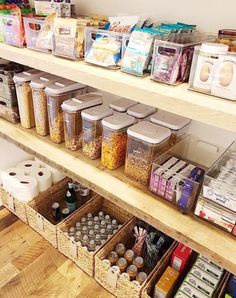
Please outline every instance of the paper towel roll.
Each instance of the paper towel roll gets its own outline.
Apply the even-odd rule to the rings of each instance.
[[[37,171],[40,167],[40,163],[38,161],[32,160],[25,160],[27,161],[20,162],[17,166],[17,168],[20,168],[24,170],[25,175],[29,175],[33,172]]]
[[[65,178],[67,176],[64,173],[48,165],[46,165],[46,168],[50,170],[52,174],[52,180],[53,184],[55,184],[59,182]]]
[[[12,193],[15,198],[21,201],[22,201],[26,202],[31,200],[40,193],[39,192],[38,182],[36,178],[28,176],[17,176],[17,178],[18,182],[12,187]]]
[[[40,167],[41,168],[45,168],[46,166],[46,164],[39,159],[35,157],[34,160],[39,163]]]
[[[1,174],[1,178],[3,186],[3,187],[7,192],[12,194],[12,190],[14,186],[18,181],[18,177],[24,175],[24,170],[20,168],[11,168],[9,169],[4,171],[3,170]]]
[[[46,190],[51,187],[52,183],[52,175],[50,170],[45,168],[40,168],[36,171],[31,173],[31,176],[35,177],[37,179],[39,187],[39,191],[42,192]]]

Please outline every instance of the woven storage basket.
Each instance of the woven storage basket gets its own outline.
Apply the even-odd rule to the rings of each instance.
[[[176,245],[175,241],[171,246],[163,257],[159,261],[154,268],[148,275],[147,279],[141,286],[137,286],[128,280],[123,278],[119,275],[116,282],[114,282],[110,268],[103,263],[102,260],[107,258],[107,256],[114,248],[116,244],[120,242],[125,244],[127,249],[131,248],[134,243],[132,237],[130,237],[133,232],[133,230],[138,221],[138,218],[131,218],[133,219],[114,236],[100,251],[95,257],[95,278],[99,284],[103,286],[107,290],[111,293],[119,298],[134,298],[141,297],[141,294],[145,286],[152,276],[153,274],[159,267],[168,254],[171,249],[171,252]],[[112,283],[110,282],[112,279]]]
[[[66,202],[65,200],[68,182],[71,180],[66,178],[51,188],[42,195],[38,197],[31,202],[26,206],[27,215],[29,224],[32,228],[40,234],[47,240],[55,247],[57,248],[57,227],[59,223],[54,221],[52,217],[52,211],[51,207],[53,202],[58,202],[62,208],[66,207]]]
[[[67,219],[59,225],[57,230],[58,246],[58,250],[66,256],[72,260],[84,271],[89,275],[92,276],[94,275],[94,268],[95,256],[98,251],[92,253],[87,251],[81,246],[75,244],[75,242],[71,241],[67,234],[68,230],[71,226],[74,226],[77,221],[79,221],[89,213],[90,213],[94,216],[98,214],[98,212],[102,210],[105,214],[109,214],[113,218],[117,219],[120,224],[125,224],[131,219],[131,215],[126,211],[100,196],[96,196],[96,197],[83,207],[79,211],[74,213],[71,217]],[[114,235],[107,241],[111,241],[115,235]],[[102,245],[100,249],[103,247]]]

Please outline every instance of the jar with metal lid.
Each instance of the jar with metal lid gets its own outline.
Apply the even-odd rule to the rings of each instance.
[[[143,268],[144,266],[144,261],[142,257],[138,256],[133,260],[133,265],[135,265],[139,270]]]
[[[157,112],[150,117],[150,121],[155,124],[157,124],[166,128],[170,129],[171,133],[171,137],[170,137],[168,142],[171,147],[181,140],[187,135],[189,127],[191,120],[185,117],[178,115],[162,110],[158,110]]]
[[[123,165],[125,161],[125,157],[127,142],[127,128],[135,123],[135,118],[125,114],[118,113],[114,115],[106,118],[102,120],[103,129],[102,150],[102,155],[101,159],[102,165],[110,169],[115,169]]]
[[[131,107],[127,110],[127,114],[133,116],[137,121],[148,120],[148,117],[157,111],[157,108],[147,105],[139,103],[140,104],[135,105]]]
[[[144,272],[139,272],[136,277],[136,279],[139,283],[141,286],[147,278],[147,274]]]
[[[96,159],[100,157],[101,156],[102,136],[102,119],[112,115],[113,114],[112,110],[106,107],[102,106],[98,106],[83,111],[81,115],[82,115],[83,133],[83,153],[91,159]]]
[[[128,109],[136,105],[137,103],[138,105],[138,102],[125,98],[121,98],[113,102],[109,105],[112,110],[122,113],[126,113]]]
[[[123,257],[125,253],[126,249],[125,245],[122,243],[118,243],[117,245],[116,243],[115,250],[121,258],[122,257]]]
[[[114,251],[111,251],[107,257],[108,261],[109,260],[111,264],[111,266],[115,265],[119,258],[118,254]]]
[[[136,277],[138,273],[138,269],[135,265],[131,264],[133,265],[129,265],[126,272],[129,274],[130,278],[130,280],[134,280]]]
[[[118,266],[120,270],[121,273],[123,273],[126,269],[128,265],[128,263],[126,259],[122,257],[118,259],[116,263],[116,266]]]
[[[78,96],[67,100],[63,102],[62,107],[64,118],[65,145],[67,149],[76,150],[82,147],[82,117],[81,115],[83,110],[88,108],[102,104],[102,95],[94,92],[95,93],[90,93]]]
[[[45,92],[47,96],[47,106],[48,110],[49,128],[51,141],[58,144],[64,142],[64,131],[63,112],[62,107],[63,102],[71,98],[73,98],[79,95],[85,94],[87,91],[87,86],[65,79],[61,79],[54,82],[45,88]]]
[[[132,264],[133,260],[135,256],[135,255],[134,251],[130,249],[131,250],[127,250],[124,255],[125,258],[129,264]]]
[[[125,167],[125,174],[143,185],[147,185],[149,182],[152,166],[154,160],[158,155],[161,150],[167,143],[171,135],[171,131],[168,129],[152,123],[146,121],[142,121],[128,129],[128,140],[126,156]]]
[[[232,52],[236,52],[236,30],[234,29],[222,29],[218,31],[218,38],[217,42],[220,43],[224,44],[229,46],[229,51]]]

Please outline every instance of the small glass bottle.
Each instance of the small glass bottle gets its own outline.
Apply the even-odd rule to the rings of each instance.
[[[106,224],[105,220],[102,220],[100,226],[101,228],[106,229]]]
[[[113,219],[111,223],[112,225],[113,230],[117,229],[118,228],[118,224],[116,219]]]
[[[97,246],[100,246],[101,244],[101,239],[100,234],[96,234],[95,237],[95,242]]]
[[[102,259],[102,263],[107,267],[110,268],[111,266],[110,261],[108,259],[104,259],[103,261]]]
[[[87,225],[87,218],[83,217],[81,219],[81,223],[82,227]]]
[[[110,215],[106,215],[105,218],[105,220],[106,224],[110,224],[111,222],[111,220]]]
[[[112,235],[113,233],[112,225],[108,224],[110,225],[107,225],[107,229],[106,227],[107,233],[108,235]]]
[[[88,213],[87,216],[87,220],[89,221],[93,221],[93,218],[92,213]]]
[[[64,219],[69,216],[70,212],[71,211],[67,208],[63,208],[62,211],[62,218]]]
[[[89,242],[89,239],[87,235],[84,235],[81,242],[83,247],[87,247]]]
[[[101,222],[102,219],[103,221],[104,219],[104,215],[103,211],[100,211],[98,215],[98,216]]]
[[[126,272],[129,274],[130,278],[130,280],[134,280],[136,277],[138,273],[138,268],[134,265],[129,265],[129,267],[128,267]]]
[[[129,282],[130,280],[130,275],[129,277],[128,273],[125,272],[121,274],[121,277],[128,280]]]
[[[90,240],[94,240],[95,239],[95,235],[93,230],[90,230],[88,234]]]
[[[76,231],[81,231],[82,230],[82,226],[81,222],[76,222],[75,227]]]
[[[71,183],[68,183],[68,188],[66,194],[66,205],[69,210],[70,210],[70,213],[73,213],[76,209],[76,201],[77,203],[76,192],[75,194],[73,183],[69,182]]]
[[[119,258],[116,263],[117,264],[115,265],[119,267],[121,273],[123,273],[126,269],[126,268],[128,265],[128,263],[126,259],[122,257],[123,258]]]
[[[90,200],[90,189],[82,185],[80,185],[80,195],[82,202],[82,204],[84,204]]]
[[[90,240],[88,246],[88,251],[93,251],[91,252],[95,251],[96,245],[94,240]]]
[[[95,216],[93,220],[94,221],[94,225],[98,224],[99,226],[100,222],[99,217],[97,216]]]
[[[76,243],[78,246],[82,246],[82,245],[81,241],[76,241]]]
[[[144,272],[139,272],[136,277],[136,279],[139,283],[141,286],[147,278],[147,274]]]
[[[95,234],[98,234],[100,231],[100,226],[96,224],[94,226],[94,230]]]
[[[131,250],[127,250],[124,255],[124,256],[129,264],[133,264],[132,263],[134,259],[135,255],[134,251],[130,249]]]
[[[70,237],[74,236],[76,231],[75,230],[74,226],[73,228],[72,226],[69,230],[68,235]]]
[[[114,251],[111,251],[107,257],[108,261],[109,260],[111,264],[111,266],[115,265],[119,258],[118,254]]]
[[[91,220],[87,222],[88,231],[89,230],[90,230],[94,228],[93,224],[93,220],[92,222]]]
[[[118,229],[122,228],[122,224],[119,224],[118,227]]]
[[[82,229],[82,235],[87,235],[88,234],[88,230],[87,226],[84,226]]]
[[[133,265],[135,265],[139,270],[143,268],[144,266],[144,261],[142,257],[138,256],[133,260]]]
[[[82,235],[81,231],[77,231],[75,234],[75,239],[76,243],[77,241],[81,241],[82,239]]]
[[[123,243],[119,243],[115,246],[115,250],[121,258],[122,257],[123,257],[125,253],[126,249],[124,244]]]
[[[119,230],[115,229],[113,231],[113,235]]]
[[[101,229],[100,231],[100,235],[102,240],[106,240],[107,238],[107,234],[105,229]]]
[[[56,222],[60,220],[61,218],[60,204],[57,202],[53,202],[52,207],[52,212],[53,220]]]
[[[101,239],[101,246],[105,244],[106,243],[106,239]]]

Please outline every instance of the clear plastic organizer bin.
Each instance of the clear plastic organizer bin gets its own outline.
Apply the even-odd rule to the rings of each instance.
[[[104,30],[91,28],[87,27],[85,33],[86,31],[85,48],[85,61],[89,63],[105,67],[110,68],[116,69],[120,67],[121,58],[123,53],[123,40],[128,38],[129,33],[120,33]]]
[[[8,121],[14,123],[14,124],[20,121],[19,111],[17,106],[13,105],[12,106],[12,102],[7,100],[4,98],[0,97],[0,117],[7,120]]]
[[[64,119],[65,146],[69,149],[74,151],[82,147],[82,137],[83,133],[82,124],[82,118],[81,114],[83,110],[94,106],[101,105],[103,101],[102,100],[102,95],[94,92],[95,93],[90,93],[86,94],[67,100],[63,102],[62,107]]]
[[[195,91],[202,93],[219,97],[226,99],[236,101],[236,53],[228,53],[229,46],[224,44],[216,43],[205,43],[200,46],[195,47],[191,70],[189,81],[189,89]]]
[[[33,18],[25,17],[23,18],[25,30],[25,35],[27,48],[28,48],[44,52],[51,52],[52,48],[53,25],[53,23],[54,17],[49,17],[45,19],[43,18]]]
[[[83,137],[83,141],[82,143],[83,149],[83,153],[91,159],[96,159],[100,157],[101,156],[102,138],[102,119],[112,115],[113,114],[112,110],[106,107],[102,106],[98,106],[86,110],[82,112]]]
[[[202,43],[208,41],[215,41],[216,36],[212,35],[202,34],[191,34],[186,38],[179,40],[179,43],[171,42],[163,40],[156,39],[154,45],[153,57],[152,64],[151,79],[171,85],[176,85],[188,81],[194,50],[194,46]]]
[[[125,167],[125,174],[140,183],[146,185],[148,184],[151,172],[153,160],[157,157],[158,153],[166,144],[171,134],[170,130],[166,128],[154,124],[146,121],[142,121],[137,124],[129,128],[127,132],[128,134],[128,139],[126,156]]]
[[[3,37],[4,43],[18,47],[24,47],[25,42],[24,29],[23,22],[21,16],[7,15],[1,15],[3,33]]]
[[[223,148],[208,143],[193,136],[187,136],[159,158],[155,160],[153,164],[150,182],[150,190],[155,194],[174,204],[181,210],[187,212],[191,212],[195,206],[196,200],[201,188],[205,173],[215,162],[220,157],[224,150]]]
[[[47,102],[48,114],[49,124],[50,138],[52,142],[59,144],[64,141],[64,126],[62,104],[65,101],[69,99],[86,93],[87,91],[87,86],[75,82],[70,80],[64,79],[59,80],[54,82],[50,85],[46,87],[45,92],[47,96]]]

